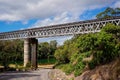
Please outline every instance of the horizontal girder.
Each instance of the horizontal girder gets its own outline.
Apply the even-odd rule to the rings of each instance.
[[[108,23],[112,23],[116,25],[120,25],[120,17],[112,17],[114,18],[104,19],[97,19],[84,21],[69,23],[57,25],[46,26],[37,28],[34,28],[22,30],[7,32],[0,33],[0,40],[16,39],[27,38],[39,38],[46,37],[59,36],[70,35],[79,34],[92,33],[99,32],[101,28],[105,26]]]

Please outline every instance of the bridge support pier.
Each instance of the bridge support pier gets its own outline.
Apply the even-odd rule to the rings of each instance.
[[[31,64],[33,69],[37,69],[37,50],[38,44],[38,40],[34,38],[32,38],[31,41]]]
[[[30,39],[28,38],[29,39],[25,39],[24,42],[24,67],[28,66],[27,65],[30,61]]]
[[[24,40],[24,67],[27,67],[27,64],[30,63],[31,63],[31,64],[32,69],[37,69],[37,52],[38,40],[34,38],[28,38]]]

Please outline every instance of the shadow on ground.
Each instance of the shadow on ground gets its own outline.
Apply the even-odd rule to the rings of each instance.
[[[41,80],[40,77],[41,79],[41,74],[34,72],[6,72],[4,73],[0,73],[0,80],[33,80],[35,79],[38,80],[36,79]]]

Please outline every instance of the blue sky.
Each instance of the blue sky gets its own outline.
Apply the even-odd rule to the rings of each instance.
[[[30,28],[37,27],[39,27],[47,25],[51,25],[64,23],[71,22],[79,21],[83,20],[94,19],[96,15],[97,14],[103,11],[108,7],[114,7],[112,8],[119,7],[120,7],[120,0],[0,0],[0,32],[4,32],[18,30]],[[43,41],[48,41],[56,39],[60,44],[65,40],[70,38],[72,37],[62,37],[60,38],[56,37],[54,38],[50,38],[40,39],[41,43]]]
[[[14,31],[15,30],[27,29],[27,28],[31,28],[34,27],[34,24],[36,28],[36,25],[35,25],[38,20],[38,19],[31,19],[25,22],[22,21],[0,21],[0,27],[1,27],[0,32]],[[104,11],[106,9],[106,7],[100,9],[95,9],[96,10],[86,11],[82,14],[79,16],[80,20],[78,19],[78,20],[75,20],[75,21],[88,20],[88,19],[92,19],[95,18],[95,15],[98,14],[99,12]],[[43,25],[38,25],[38,27]],[[70,22],[74,22],[74,21],[70,21]],[[57,24],[59,24],[58,22]],[[69,22],[69,21],[68,22]],[[47,25],[47,24],[46,24]],[[49,24],[48,25],[49,25]],[[43,26],[44,26],[44,25]]]

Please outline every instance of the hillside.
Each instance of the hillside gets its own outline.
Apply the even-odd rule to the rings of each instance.
[[[89,69],[84,71],[81,75],[76,77],[72,74],[68,75],[65,75],[65,73],[58,69],[53,70],[49,72],[49,78],[52,80],[120,80],[120,59],[117,59],[108,64],[102,65],[100,65],[95,68],[91,70],[89,70]]]
[[[58,68],[62,70],[68,75],[74,74],[74,75],[76,78],[76,80],[97,80],[98,77],[100,80],[117,80],[118,76],[119,78],[120,65],[118,65],[120,62],[119,63],[120,55],[120,26],[116,26],[113,24],[108,24],[103,28],[102,28],[101,32],[97,33],[93,33],[81,35],[77,35],[72,38],[72,39],[65,42],[63,46],[61,46],[56,50],[55,55],[55,56],[57,60],[56,68]],[[103,79],[102,78],[103,76]]]
[[[88,70],[84,71],[81,75],[75,78],[75,80],[120,80],[120,59],[118,59],[108,64],[104,65],[98,66],[94,69],[92,70]]]

